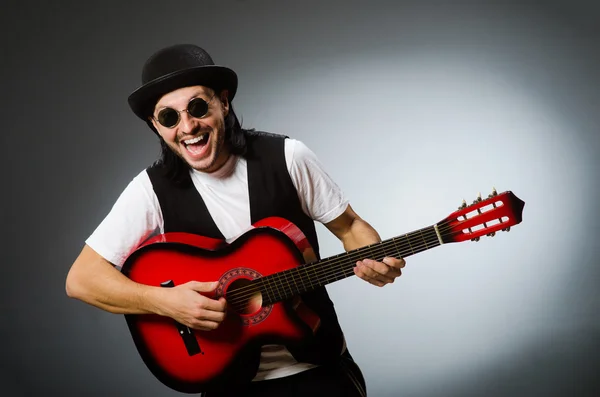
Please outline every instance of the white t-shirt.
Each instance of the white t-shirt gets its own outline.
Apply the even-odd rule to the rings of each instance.
[[[140,244],[150,237],[164,232],[164,224],[159,203],[146,170],[142,170],[128,185],[119,197],[109,213],[85,243],[96,252],[120,269],[127,258]],[[246,159],[236,156],[231,156],[227,163],[216,173],[208,174],[191,170],[190,174],[194,185],[202,197],[210,214],[224,237],[230,242],[251,228],[250,210]],[[341,215],[347,207],[348,203],[341,190],[325,171],[314,153],[302,142],[292,139],[285,139],[285,154],[286,164],[304,212],[315,221],[327,223]],[[314,367],[314,365],[297,362],[285,347],[278,345],[267,345],[262,348],[259,370],[254,380],[272,379],[290,375]]]

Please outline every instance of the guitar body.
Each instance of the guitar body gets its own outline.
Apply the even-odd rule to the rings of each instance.
[[[297,298],[264,305],[261,293],[251,288],[250,281],[300,266],[314,254],[302,232],[293,224],[280,218],[268,218],[256,224],[254,228],[229,245],[217,240],[184,233],[167,233],[147,242],[132,254],[122,267],[123,273],[132,280],[147,285],[168,287],[183,284],[190,281],[219,282],[212,298],[226,297],[228,304],[228,313],[224,322],[214,331],[191,330],[170,318],[157,315],[125,315],[127,323],[140,355],[153,374],[168,387],[187,393],[216,390],[227,384],[248,382],[255,376],[259,362],[261,346],[265,344],[284,344],[297,345],[317,330],[320,319]]]

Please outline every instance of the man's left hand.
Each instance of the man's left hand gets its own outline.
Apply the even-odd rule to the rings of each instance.
[[[358,261],[356,267],[354,267],[354,273],[362,279],[374,285],[381,287],[387,284],[395,282],[393,281],[402,274],[401,270],[406,264],[405,260],[401,258],[385,257],[381,262],[369,259]]]

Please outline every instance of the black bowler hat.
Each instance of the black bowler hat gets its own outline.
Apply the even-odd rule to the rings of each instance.
[[[142,85],[129,96],[128,102],[134,113],[144,121],[148,121],[148,117],[152,115],[156,103],[163,95],[180,88],[198,85],[206,86],[217,91],[228,89],[228,97],[230,101],[234,98],[237,88],[237,76],[234,71],[226,67],[215,65],[210,55],[203,49],[197,46],[189,44],[179,44],[162,49],[151,56],[144,65],[142,72]]]

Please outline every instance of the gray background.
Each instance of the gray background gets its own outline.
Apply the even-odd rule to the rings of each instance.
[[[473,200],[478,192],[511,190],[526,202],[522,224],[491,239],[441,247],[410,258],[403,276],[395,284],[380,289],[353,278],[329,286],[351,349],[366,376],[371,396],[598,396],[599,340],[598,198],[600,103],[600,23],[595,2],[487,2],[247,1],[77,2],[3,2],[0,23],[2,38],[2,167],[4,174],[2,201],[2,286],[0,394],[8,396],[160,396],[177,395],[154,379],[137,354],[122,316],[108,314],[65,297],[64,277],[83,244],[131,178],[158,156],[156,137],[129,111],[125,97],[139,85],[141,65],[152,52],[167,45],[186,41],[204,46],[217,62],[236,69],[241,80],[234,106],[246,126],[289,135],[308,143],[346,193],[355,209],[387,238],[437,222],[453,211],[463,198]],[[320,226],[324,256],[340,253],[341,245]]]

